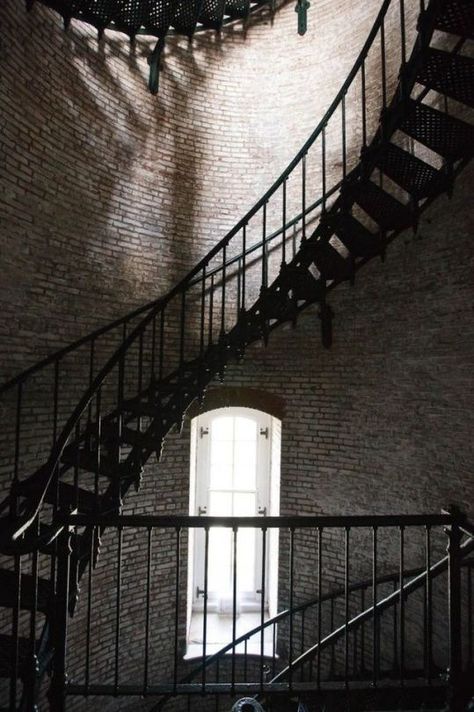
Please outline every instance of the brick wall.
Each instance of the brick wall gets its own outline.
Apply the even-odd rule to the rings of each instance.
[[[310,31],[303,40],[296,35],[293,7],[289,3],[273,22],[249,27],[245,37],[238,28],[218,42],[210,34],[195,39],[193,54],[182,39],[169,42],[159,97],[153,98],[146,91],[145,45],[141,40],[133,51],[121,36],[111,36],[98,48],[90,31],[76,23],[65,36],[54,13],[37,6],[27,15],[21,4],[8,0],[1,6],[2,233],[1,360],[3,377],[14,374],[43,355],[153,297],[172,285],[233,223],[279,173],[333,97],[366,36],[376,3],[345,7],[346,15],[334,14],[333,3],[323,1],[310,10]],[[308,514],[375,513],[435,511],[452,501],[472,512],[472,360],[473,354],[471,217],[467,208],[473,171],[463,176],[452,200],[442,199],[423,218],[417,235],[404,234],[390,250],[385,263],[373,262],[359,274],[356,287],[342,286],[330,299],[336,313],[334,347],[328,352],[320,346],[318,318],[311,309],[293,330],[282,329],[272,335],[267,349],[255,344],[242,361],[227,368],[226,385],[253,387],[275,394],[285,402],[282,447],[282,513]],[[189,458],[189,422],[181,433],[169,436],[160,466],[150,461],[141,492],[127,500],[126,512],[187,513]],[[143,654],[144,544],[137,536],[126,545],[121,664],[130,678],[141,670]],[[97,673],[110,680],[113,664],[115,538],[105,533],[96,579],[95,610],[100,612],[94,629]],[[152,567],[156,583],[152,646],[157,676],[171,669],[173,563],[168,548],[160,548]],[[72,626],[71,669],[77,671],[85,640],[85,582]],[[303,599],[313,591],[311,540],[301,545],[299,595]],[[342,581],[340,540],[333,538],[328,585]],[[391,544],[382,544],[385,571],[397,566]],[[420,542],[408,546],[407,566],[420,564]],[[353,577],[366,576],[369,560],[360,554]],[[103,710],[130,704],[110,699]],[[343,28],[351,25],[351,42],[346,42]],[[90,709],[90,702],[77,701],[77,708]],[[71,393],[65,398],[64,415],[71,404]],[[34,398],[47,397],[39,388]]]

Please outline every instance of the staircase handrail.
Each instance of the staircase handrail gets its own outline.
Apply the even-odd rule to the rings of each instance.
[[[137,326],[133,329],[91,382],[89,386],[63,427],[52,448],[50,456],[41,470],[38,485],[39,493],[32,495],[28,504],[27,513],[17,523],[9,522],[7,528],[7,536],[15,540],[25,532],[36,519],[58,466],[62,452],[72,434],[84,411],[108,375],[121,360],[155,317],[176,295],[184,293],[192,281],[208,264],[210,260],[228,245],[230,241],[270,199],[304,157],[317,138],[321,135],[329,120],[343,100],[348,90],[362,66],[382,24],[392,0],[384,0],[381,6],[371,30],[352,68],[338,93],[321,120],[302,147],[280,176],[257,202],[223,239],[215,245],[181,281],[164,296],[159,299]]]
[[[6,382],[0,388],[0,394],[8,390],[38,370],[53,363],[71,351],[127,322],[154,307],[158,310],[177,294],[181,292],[184,287],[196,283],[192,281],[208,263],[252,218],[281,186],[321,134],[328,122],[339,106],[362,65],[375,39],[387,12],[392,0],[384,0],[371,30],[363,47],[345,81],[321,120],[302,147],[283,172],[272,185],[237,224],[216,244],[178,284],[163,296],[153,300],[89,334],[45,358]],[[266,242],[270,239],[275,238],[321,204],[321,198],[314,203],[267,238]],[[326,193],[326,198],[340,187],[341,180]],[[249,254],[258,248],[254,245],[239,255]],[[227,262],[226,267],[238,260],[238,256]]]
[[[399,601],[401,595],[406,596],[424,585],[428,574],[430,579],[433,579],[448,569],[449,556],[448,554],[427,569],[425,567],[422,572],[377,603],[367,608],[337,628],[294,660],[291,665],[291,672],[313,658],[319,652],[333,644],[351,630],[357,628],[371,618],[376,613],[384,611]],[[461,544],[459,548],[460,559],[474,551],[474,538],[468,533],[468,540]],[[290,666],[287,666],[272,679],[271,683],[277,682],[290,672]],[[467,532],[462,523],[458,526],[462,531]],[[474,530],[471,525],[467,530],[471,530],[474,535]]]

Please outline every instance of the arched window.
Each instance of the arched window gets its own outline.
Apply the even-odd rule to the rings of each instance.
[[[267,413],[248,407],[226,407],[209,411],[192,419],[191,442],[190,515],[202,516],[262,516],[279,514],[279,492],[281,421]],[[232,530],[227,528],[211,528],[209,533],[207,622],[208,640],[207,651],[209,655],[231,639],[231,624],[233,608],[233,572],[234,568]],[[262,535],[260,529],[240,529],[237,536],[237,555],[236,560],[238,635],[258,624],[260,619],[262,587]],[[197,529],[190,542],[188,604],[188,656],[201,655],[205,551],[205,536],[203,530]],[[269,530],[265,563],[265,612],[269,616],[276,614],[277,591],[278,534],[276,530]]]

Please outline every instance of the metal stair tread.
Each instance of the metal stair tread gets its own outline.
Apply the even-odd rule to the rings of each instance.
[[[353,199],[374,221],[383,231],[400,230],[406,228],[411,224],[412,220],[411,212],[409,207],[401,203],[391,195],[371,181],[368,180],[357,183],[350,188],[350,194]]]
[[[468,157],[474,153],[474,127],[459,119],[441,112],[425,104],[409,99],[406,105],[406,110],[400,122],[399,128],[405,133],[415,139],[446,159],[453,161]]]
[[[0,569],[0,606],[14,608],[17,604],[17,597],[16,593],[17,585],[17,576],[15,571],[7,569]],[[35,581],[32,575],[28,574],[21,574],[20,590],[21,594],[21,602],[20,607],[24,610],[32,610],[34,605],[34,587]],[[42,578],[37,578],[37,602],[36,609],[44,613],[48,611],[51,589],[50,581]]]
[[[440,187],[444,179],[444,177],[440,171],[403,149],[393,143],[389,143],[380,154],[376,161],[376,165],[383,173],[416,199],[425,198],[435,189]]]
[[[441,11],[437,16],[434,25],[435,29],[454,34],[469,39],[474,39],[474,3],[470,0],[449,0]]]
[[[384,248],[384,243],[379,236],[371,232],[351,214],[346,212],[341,212],[334,217],[331,221],[332,228],[337,236],[354,257],[371,257],[380,254]]]
[[[430,47],[426,52],[426,57],[417,74],[417,81],[426,86],[469,106],[474,108],[474,59],[463,55],[449,53]]]

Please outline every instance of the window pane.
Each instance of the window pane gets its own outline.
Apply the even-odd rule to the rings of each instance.
[[[238,530],[237,547],[237,587],[239,592],[253,592],[260,587],[255,585],[255,549],[256,537],[255,530],[251,529],[244,529],[242,528]]]
[[[232,469],[233,447],[232,442],[228,442],[212,439],[211,446],[211,462],[210,483],[211,487],[230,488],[232,485]]]
[[[232,473],[233,471],[231,463],[225,464],[218,463],[216,464],[212,463],[210,470],[210,484],[211,488],[220,489],[231,489],[232,485]]]
[[[212,421],[211,432],[212,441],[229,441],[233,439],[233,424],[234,418],[230,416],[224,416],[216,418]]]
[[[232,516],[232,493],[211,491],[209,497],[209,514],[212,516]]]
[[[234,516],[255,516],[256,512],[256,495],[252,493],[237,493],[237,491],[234,495],[234,501],[233,512]]]
[[[256,445],[253,443],[246,443],[240,446],[236,445],[234,467],[234,480],[233,485],[235,489],[256,489]]]
[[[210,591],[216,592],[222,594],[226,593],[231,587],[231,567],[230,565],[232,552],[231,539],[231,529],[211,528],[209,534],[208,585]]]
[[[235,417],[235,439],[238,441],[255,441],[257,434],[257,429],[256,422],[252,419],[241,417]]]

